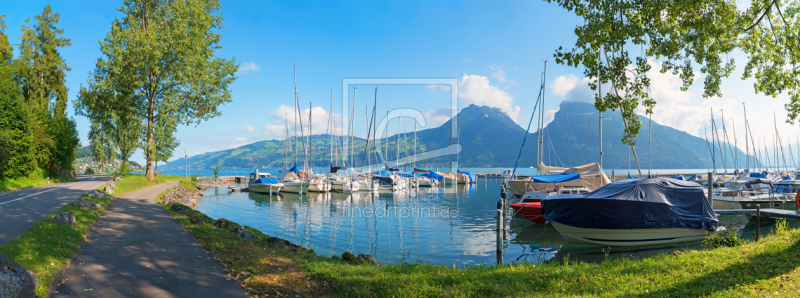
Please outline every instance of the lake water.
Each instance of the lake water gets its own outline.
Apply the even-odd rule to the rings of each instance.
[[[434,264],[460,267],[481,264],[493,264],[498,262],[496,251],[496,206],[500,189],[500,179],[479,179],[478,184],[422,189],[414,193],[371,193],[283,194],[269,195],[253,193],[232,193],[225,187],[217,187],[207,190],[196,209],[215,219],[224,218],[258,229],[268,235],[283,238],[308,248],[313,248],[319,255],[340,255],[344,252],[371,254],[380,262],[392,264],[402,262],[429,262]],[[677,250],[696,249],[701,247],[700,241],[674,244],[637,247],[607,247],[566,243],[552,226],[533,223],[515,216],[509,220],[509,230],[503,244],[503,262],[538,262],[564,258],[592,262],[618,257],[642,258]],[[752,239],[755,224],[747,222],[743,215],[721,216],[722,224],[737,229],[743,238]],[[762,235],[769,233],[774,223],[762,222]],[[800,227],[800,221],[789,221],[791,227]]]

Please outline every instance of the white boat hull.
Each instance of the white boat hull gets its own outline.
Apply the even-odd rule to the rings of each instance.
[[[283,184],[280,183],[276,184],[254,183],[250,183],[249,185],[248,183],[248,190],[254,192],[272,194],[277,194],[282,189],[283,185]]]
[[[590,244],[614,246],[631,246],[650,245],[701,240],[705,238],[706,230],[678,228],[652,229],[597,229],[573,227],[556,222],[552,222],[553,227],[558,231],[567,242],[574,243]]]
[[[337,181],[332,183],[332,191],[344,193],[348,193],[355,192],[359,191],[359,184],[357,183],[350,183],[341,181]]]
[[[298,182],[283,182],[284,186],[280,191],[280,192],[289,193],[307,193],[308,191],[309,185],[308,183]]]
[[[307,191],[310,192],[315,192],[320,193],[329,192],[330,190],[330,185],[326,183],[312,183],[308,185]]]

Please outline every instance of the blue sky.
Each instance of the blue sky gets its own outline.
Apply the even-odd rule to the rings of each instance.
[[[551,117],[562,100],[589,101],[591,96],[580,69],[554,65],[552,57],[555,48],[572,45],[575,40],[573,29],[580,20],[558,6],[541,1],[350,1],[341,3],[314,1],[222,1],[224,16],[220,57],[235,58],[241,65],[237,80],[231,85],[233,101],[221,107],[222,116],[197,125],[180,127],[177,134],[182,144],[172,159],[182,156],[184,147],[190,155],[229,148],[257,141],[284,137],[283,114],[293,112],[293,66],[297,67],[298,92],[302,109],[307,109],[310,101],[314,109],[314,133],[324,132],[333,88],[333,115],[342,116],[342,78],[459,78],[459,109],[473,103],[499,107],[524,127],[530,119],[545,59],[549,59],[546,110]],[[754,133],[769,135],[773,132],[772,121],[753,121],[754,117],[771,119],[773,110],[777,112],[779,128],[784,139],[797,136],[800,130],[783,122],[785,95],[775,99],[753,94],[752,83],[740,80],[744,57],[737,53],[738,71],[723,83],[723,98],[703,99],[698,84],[685,93],[678,90],[678,79],[670,75],[653,74],[653,92],[659,102],[652,120],[700,136],[709,119],[710,107],[724,110],[726,117],[741,127],[743,114],[740,102],[748,102],[748,114]],[[70,101],[74,99],[100,54],[98,41],[106,35],[123,1],[50,1],[54,11],[61,14],[60,27],[65,28],[65,37],[72,38],[72,46],[61,51],[71,69],[67,77]],[[378,115],[392,108],[414,108],[430,117],[432,124],[440,123],[449,102],[449,92],[427,86],[380,86],[378,93]],[[10,41],[17,44],[20,26],[25,18],[41,13],[46,1],[16,1],[3,4]],[[363,118],[364,105],[373,101],[375,86],[358,86],[356,127]],[[88,119],[76,117],[82,142],[87,145]],[[139,150],[131,159],[142,163],[145,157]],[[67,113],[74,114],[71,101]],[[396,130],[396,122],[389,128]]]

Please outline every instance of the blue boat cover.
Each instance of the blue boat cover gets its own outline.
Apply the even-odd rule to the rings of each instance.
[[[628,173],[628,176],[624,179],[634,179],[634,177],[630,175],[632,174]]]
[[[786,176],[781,180],[792,180],[791,176],[790,175],[788,175]]]
[[[292,168],[288,171],[291,172],[298,173],[297,165],[295,163]]]
[[[749,177],[758,178],[767,178],[765,174],[761,173],[750,173]]]
[[[682,228],[712,230],[718,226],[718,219],[703,192],[703,187],[696,183],[667,178],[621,180],[607,185],[585,195],[563,195],[548,197],[542,200],[542,212],[547,222],[556,222],[575,227],[601,229],[639,229]]]
[[[542,183],[560,183],[580,179],[580,174],[576,173],[561,173],[559,174],[532,176],[531,178],[533,182]]]
[[[687,179],[685,180],[688,181],[693,181],[697,179],[697,174],[694,174],[694,175]]]
[[[392,172],[396,171],[399,171],[399,169],[389,167],[388,165],[385,166],[387,172],[388,171]]]
[[[424,174],[421,176],[426,177],[438,180],[439,181],[443,181],[443,176],[436,173],[432,171],[427,171],[430,173]]]
[[[373,176],[372,179],[373,182],[377,182],[380,185],[388,186],[392,186],[393,184],[392,179],[388,177],[379,177]]]
[[[254,181],[253,183],[273,184],[277,184],[278,182],[275,178],[271,177],[263,177]]]
[[[463,172],[459,170],[456,171],[459,173],[461,173],[467,175],[471,182],[472,181],[477,181],[475,177],[476,176],[468,172]]]
[[[409,173],[398,173],[395,175],[402,177],[411,178],[416,177],[413,174]]]
[[[687,179],[683,176],[681,175],[677,175],[669,178],[680,180],[687,181]]]
[[[378,174],[380,176],[388,176],[390,175],[386,172],[381,170],[380,171],[376,171],[375,174]]]

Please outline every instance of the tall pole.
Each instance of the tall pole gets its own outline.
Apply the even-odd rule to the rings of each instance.
[[[747,129],[748,124],[747,120],[745,103],[743,102],[742,101],[745,119],[745,134],[746,152],[746,162],[748,173],[750,170],[750,156],[749,152],[748,133],[748,127]]]
[[[652,177],[651,176],[651,148],[652,120],[652,113],[650,113],[648,132],[648,178]]]
[[[598,109],[599,123],[599,165],[602,170],[603,168],[603,117],[602,113]],[[598,76],[598,97],[602,99],[602,92],[601,87],[602,83]],[[602,186],[602,178],[601,181],[600,185]]]
[[[312,104],[313,103],[309,102],[309,118],[308,122],[309,124],[308,139],[307,139],[309,150],[309,161],[311,172],[308,174],[313,173],[313,150],[312,137],[313,133],[312,124]]]
[[[294,118],[294,142],[295,146],[294,151],[294,163],[296,166],[297,160],[297,153],[298,149],[297,138],[297,116],[299,112],[298,110],[299,108],[296,102],[297,102],[296,71],[296,65],[294,65],[294,78],[295,100],[295,105],[294,103],[295,110],[293,114]]]
[[[184,146],[185,156],[184,155],[185,163],[185,168],[184,166],[185,172],[185,179],[188,179],[188,163],[187,161],[188,155],[187,155],[185,147]]]

